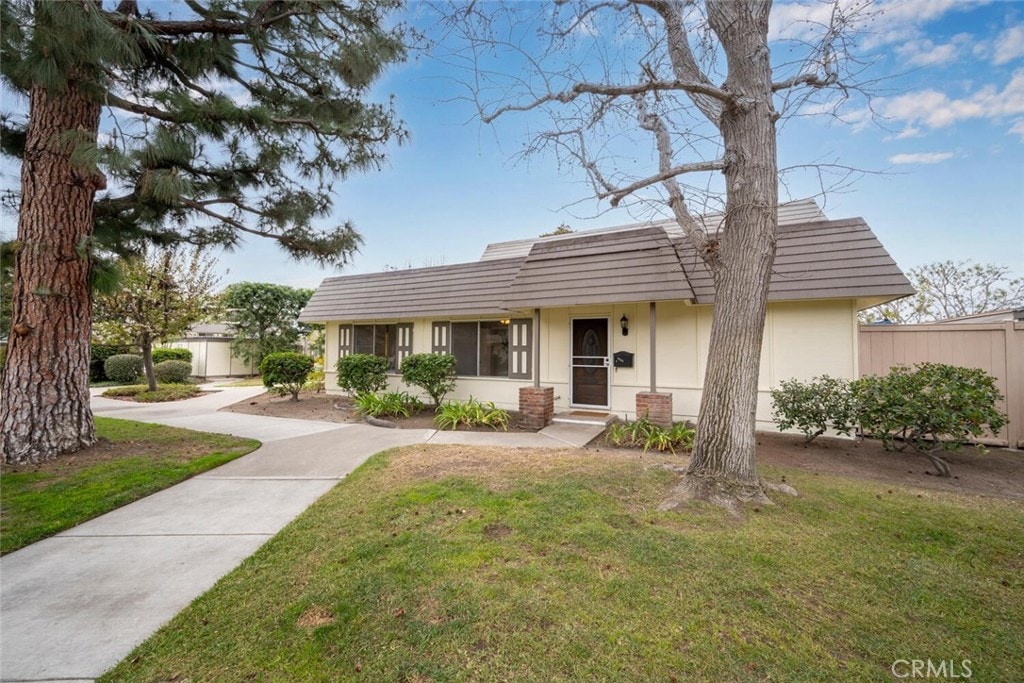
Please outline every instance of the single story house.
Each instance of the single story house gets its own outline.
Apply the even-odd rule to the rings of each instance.
[[[192,375],[198,377],[211,378],[248,377],[259,373],[254,364],[246,362],[232,353],[231,345],[235,337],[232,325],[221,323],[206,323],[196,325],[189,329],[184,338],[170,342],[166,346],[176,348],[186,348],[192,352]]]
[[[395,374],[403,357],[413,353],[452,353],[456,358],[458,381],[452,398],[474,397],[523,412],[527,422],[544,426],[555,411],[609,412],[628,419],[647,412],[660,421],[694,419],[699,409],[715,294],[712,276],[673,220],[491,244],[477,262],[325,279],[298,319],[326,324],[326,386],[338,392],[333,369],[340,355],[370,353],[387,358]],[[858,377],[857,311],[913,293],[911,285],[862,218],[829,220],[812,199],[780,205],[777,255],[770,291],[762,357],[757,416],[759,428],[772,429],[769,390],[785,378],[810,378],[824,373],[852,379]],[[722,216],[709,215],[702,220],[709,231],[715,230]],[[397,373],[390,378],[393,388],[403,388]]]

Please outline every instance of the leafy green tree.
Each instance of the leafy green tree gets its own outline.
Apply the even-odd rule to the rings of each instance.
[[[157,390],[157,379],[154,372],[153,344],[182,336],[189,327],[210,317],[217,309],[217,298],[214,291],[218,278],[214,272],[215,262],[199,249],[188,251],[172,248],[164,250],[150,249],[146,255],[124,260],[121,265],[121,287],[115,294],[97,294],[94,334],[102,342],[108,344],[135,344],[142,353],[143,365],[150,391]]]
[[[1024,307],[1024,277],[1016,277],[1009,267],[990,263],[977,263],[971,260],[952,261],[948,260],[928,264],[908,270],[907,275],[916,291],[914,295],[863,311],[861,318],[864,323],[886,320],[898,323],[922,323],[1014,308]]]
[[[275,239],[289,256],[343,265],[361,240],[350,222],[330,224],[332,184],[350,173],[379,167],[389,142],[406,136],[390,105],[367,102],[368,89],[388,65],[404,58],[403,29],[387,19],[400,0],[285,2],[278,0],[191,0],[174,4],[80,0],[61,2],[2,0],[0,7],[0,76],[7,88],[25,97],[28,112],[0,120],[0,149],[22,161],[9,359],[0,392],[0,449],[8,463],[39,462],[93,444],[95,433],[88,395],[89,336],[93,313],[88,289],[100,255],[139,252],[144,243],[236,246],[245,236]]]
[[[265,356],[272,353],[294,350],[301,337],[309,332],[309,326],[298,322],[297,318],[313,294],[312,289],[302,289],[269,283],[244,282],[230,285],[226,288],[221,300],[222,304],[227,311],[227,319],[234,327],[235,339],[232,345],[232,352],[245,361],[259,366]]]

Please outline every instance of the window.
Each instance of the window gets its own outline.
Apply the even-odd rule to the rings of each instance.
[[[525,361],[529,351],[527,346],[529,338],[524,331],[531,321],[505,321],[433,323],[433,353],[449,352],[456,358],[456,375],[463,376],[502,377],[529,378],[529,367]],[[518,348],[522,359],[517,356],[517,370],[510,374],[510,326],[522,335],[522,342]]]
[[[412,324],[401,323],[399,324],[381,324],[342,326],[339,335],[339,357],[354,353],[374,355],[388,360],[390,372],[397,372],[402,360],[412,352]]]

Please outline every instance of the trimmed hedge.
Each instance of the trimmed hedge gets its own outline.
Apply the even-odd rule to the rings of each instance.
[[[154,364],[160,363],[169,360],[185,361],[191,363],[192,359],[192,353],[189,349],[183,348],[160,347],[152,350],[152,360]]]
[[[426,392],[434,402],[435,407],[440,407],[445,395],[454,389],[456,381],[455,365],[456,361],[455,357],[449,354],[433,354],[424,353],[408,355],[401,363],[401,370],[403,382],[408,385],[418,387]]]
[[[133,354],[118,354],[108,357],[104,363],[104,372],[107,378],[112,381],[129,384],[138,380],[142,373],[143,369],[143,357]]]
[[[91,344],[90,371],[90,381],[95,382],[103,382],[109,379],[106,374],[104,369],[105,361],[112,356],[123,354],[130,354],[133,349],[127,346],[108,344]]]
[[[389,364],[387,359],[369,354],[352,354],[341,358],[336,362],[337,384],[354,396],[366,393],[372,393],[383,390],[387,385],[387,372]]]
[[[300,353],[292,352],[280,352],[266,355],[259,366],[265,387],[283,394],[291,393],[293,400],[298,400],[298,396],[314,366],[314,360],[310,357]]]
[[[191,363],[187,361],[171,359],[159,362],[154,364],[153,369],[156,380],[160,383],[177,384],[182,384],[187,382],[191,374],[192,368]]]

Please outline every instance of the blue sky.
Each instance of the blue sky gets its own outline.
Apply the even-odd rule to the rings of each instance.
[[[825,210],[832,218],[863,216],[903,269],[938,260],[966,259],[1003,264],[1024,275],[1024,2],[961,3],[948,0],[880,3],[885,12],[867,39],[870,51],[882,56],[869,75],[887,77],[871,107],[884,118],[881,125],[867,117],[864,102],[856,99],[838,109],[841,121],[831,116],[800,118],[785,125],[779,143],[780,165],[811,163],[823,159],[884,174],[866,174],[844,192],[827,196]],[[336,216],[353,221],[366,242],[345,273],[372,272],[387,266],[420,266],[476,260],[488,242],[535,236],[563,223],[582,230],[633,222],[645,217],[590,200],[590,186],[579,170],[558,167],[555,158],[535,156],[526,163],[511,162],[539,121],[530,114],[512,116],[491,127],[477,121],[459,79],[465,75],[425,55],[391,71],[375,90],[378,96],[394,93],[397,109],[412,134],[410,143],[393,149],[386,169],[350,179],[336,186]],[[336,271],[291,261],[272,244],[251,237],[241,248],[220,258],[225,283],[250,279],[311,287]],[[773,35],[785,37],[802,25],[798,20],[821,15],[823,4],[776,2]],[[794,199],[819,192],[811,176],[795,179],[789,190]],[[423,5],[412,4],[409,19],[423,23]],[[3,231],[14,233],[13,217],[6,216]],[[649,150],[640,150],[639,159],[649,159]]]

